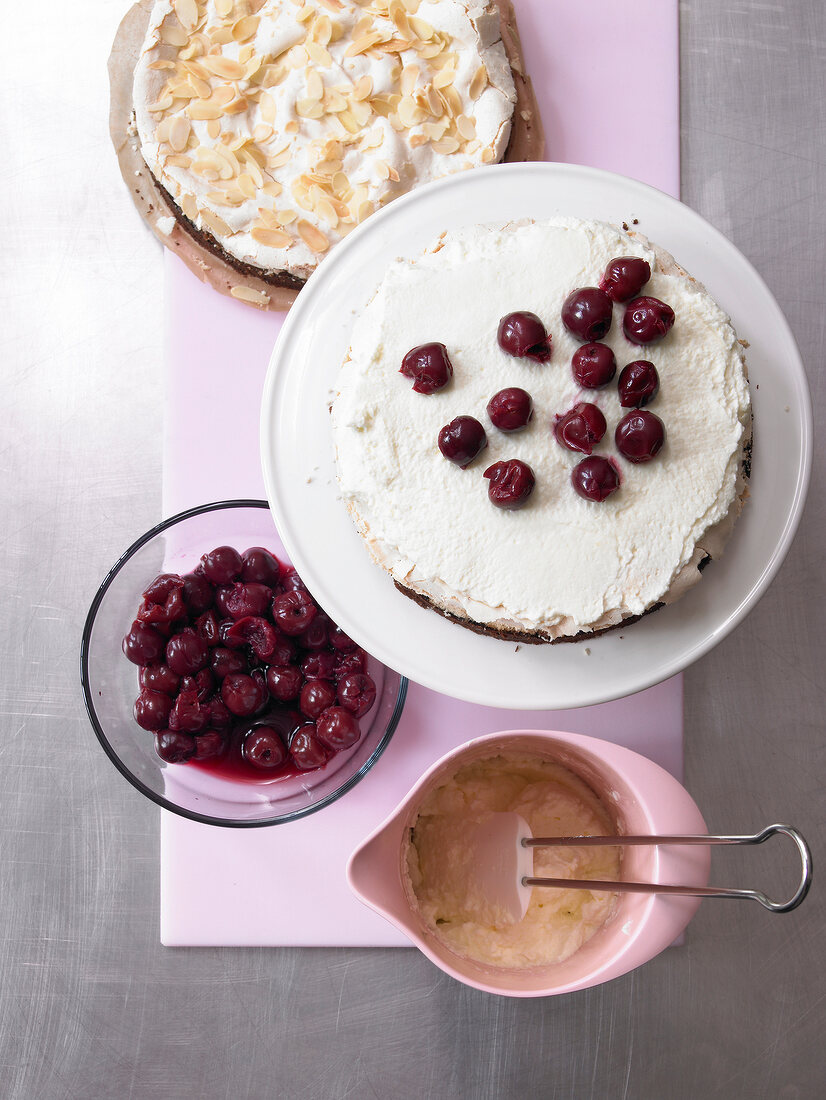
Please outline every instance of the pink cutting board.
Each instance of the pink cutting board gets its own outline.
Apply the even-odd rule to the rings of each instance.
[[[467,738],[506,728],[551,728],[603,737],[645,754],[680,778],[682,771],[682,676],[632,697],[579,711],[515,712],[465,704],[411,683],[404,712],[391,744],[370,773],[346,797],[316,815],[279,827],[243,831],[210,827],[162,811],[161,846],[161,940],[167,946],[408,946],[407,939],[350,895],[344,875],[346,860],[359,841],[377,826],[434,760]],[[528,73],[532,76],[545,128],[548,158],[609,169],[644,181],[676,196],[679,192],[679,109],[678,0],[515,0]],[[208,289],[167,251],[167,377],[163,501],[165,516],[210,500],[264,496],[258,449],[258,415],[265,372],[282,317],[258,312]],[[643,105],[644,125],[632,120]]]

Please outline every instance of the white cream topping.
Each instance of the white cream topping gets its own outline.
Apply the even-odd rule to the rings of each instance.
[[[157,0],[135,73],[134,105],[142,153],[149,168],[195,225],[215,237],[229,255],[257,267],[308,276],[324,253],[370,213],[415,186],[455,172],[500,160],[508,143],[515,91],[494,5],[488,0],[298,0]]]
[[[526,914],[519,923],[482,919],[473,907],[469,918],[464,896],[456,886],[462,879],[461,852],[455,842],[469,821],[482,820],[490,813],[517,812],[527,821],[533,836],[604,835],[616,832],[596,795],[576,775],[560,765],[539,759],[495,756],[465,766],[427,796],[421,807],[406,855],[407,883],[421,917],[434,934],[457,953],[496,967],[523,968],[562,962],[582,946],[611,916],[617,895],[613,892],[534,887]],[[586,848],[535,848],[534,871],[538,877],[618,879],[620,868],[619,848],[611,846]]]
[[[507,624],[553,637],[597,628],[643,612],[662,599],[691,560],[700,539],[735,509],[744,442],[749,438],[750,411],[743,352],[726,315],[695,280],[658,270],[654,249],[614,226],[559,217],[543,223],[473,227],[446,236],[422,257],[397,260],[355,326],[349,358],[342,366],[332,419],[342,495],[376,559],[401,583],[482,624]],[[642,348],[627,341],[622,331],[623,306],[615,305],[613,326],[604,340],[615,352],[619,371],[632,360],[650,359],[660,375],[660,391],[648,408],[665,422],[666,444],[654,460],[637,466],[622,458],[614,444],[614,431],[622,415],[615,381],[600,390],[580,390],[569,365],[580,342],[565,331],[560,319],[562,302],[575,287],[597,285],[609,259],[624,255],[642,256],[652,265],[652,277],[642,291],[670,304],[677,320],[664,340]],[[622,478],[620,489],[601,504],[583,500],[571,488],[570,472],[583,456],[559,446],[552,433],[554,418],[582,399],[601,407],[608,431],[593,453],[615,458]],[[538,313],[553,337],[553,359],[544,365],[506,355],[496,343],[499,318],[518,309]],[[526,507],[509,513],[490,504],[482,472],[494,461],[513,457],[531,464],[537,485]],[[454,367],[454,379],[443,391],[425,397],[398,370],[408,349],[431,340],[446,344]],[[475,416],[487,430],[488,446],[469,468],[461,470],[442,456],[435,440],[441,427],[460,414]],[[534,398],[534,418],[524,431],[506,435],[490,425],[485,406],[495,391],[520,386]]]

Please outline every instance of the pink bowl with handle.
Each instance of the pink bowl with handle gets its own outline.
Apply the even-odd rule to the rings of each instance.
[[[707,833],[707,828],[698,808],[685,789],[664,769],[629,749],[587,736],[557,732],[517,730],[495,733],[466,742],[434,763],[389,817],[357,848],[347,864],[348,883],[358,898],[401,930],[431,961],[454,978],[483,991],[518,997],[549,996],[588,988],[624,974],[654,957],[681,934],[698,908],[699,897],[620,893],[614,914],[598,932],[567,960],[555,965],[521,970],[491,967],[456,954],[433,934],[418,915],[404,873],[406,843],[420,806],[429,791],[469,762],[494,755],[536,755],[567,767],[590,785],[613,818],[618,834],[652,834]],[[707,846],[691,847],[627,847],[623,852],[621,877],[630,880],[703,886],[709,881],[710,853]]]

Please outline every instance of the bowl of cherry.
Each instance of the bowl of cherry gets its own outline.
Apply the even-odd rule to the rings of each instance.
[[[408,681],[369,656],[323,612],[288,561],[264,500],[235,500],[208,504],[179,514],[149,530],[120,557],[99,588],[87,617],[81,645],[81,679],[87,711],[98,739],[115,766],[136,788],[161,807],[210,825],[251,827],[284,823],[322,809],[352,789],[375,763],[392,737],[403,709]]]

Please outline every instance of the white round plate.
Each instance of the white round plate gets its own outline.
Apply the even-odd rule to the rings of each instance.
[[[362,224],[319,266],[292,307],[273,352],[264,388],[261,427],[262,463],[268,498],[286,551],[316,598],[337,622],[372,655],[411,679],[443,693],[472,702],[518,709],[558,709],[585,706],[632,694],[682,670],[722,640],[757,602],[778,570],[797,528],[809,480],[812,433],[810,398],[799,353],[786,320],[762,279],[735,247],[701,217],[671,197],[631,179],[585,167],[548,163],[487,167],[443,179],[400,198]],[[396,590],[389,576],[372,561],[338,495],[329,413],[339,367],[347,351],[354,318],[373,295],[389,264],[398,256],[417,256],[443,231],[467,224],[546,217],[555,213],[620,223],[638,219],[640,230],[672,253],[730,314],[737,333],[749,341],[748,362],[755,421],[751,495],[722,559],[710,565],[701,582],[681,600],[629,626],[581,643],[523,646],[475,634],[414,603]]]

